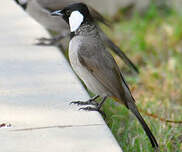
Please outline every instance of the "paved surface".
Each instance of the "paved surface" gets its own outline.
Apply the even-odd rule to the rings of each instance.
[[[89,98],[89,96],[73,73],[67,62],[58,50],[53,47],[40,47],[32,45],[38,37],[47,35],[43,28],[26,15],[12,0],[7,1],[2,1],[1,5],[0,14],[1,21],[0,28],[0,111],[0,124],[5,123],[10,123],[12,127],[4,127],[0,128],[0,141],[1,145],[0,150],[2,152],[121,152],[121,150],[113,136],[100,115],[96,112],[92,112],[78,111],[78,107],[73,105],[70,107],[69,102],[73,100],[85,100]]]

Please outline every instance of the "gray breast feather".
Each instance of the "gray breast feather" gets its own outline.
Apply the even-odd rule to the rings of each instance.
[[[107,93],[108,96],[114,96],[120,98],[120,95],[123,89],[121,84],[122,82],[120,76],[120,72],[118,67],[112,56],[110,54],[105,48],[101,41],[98,39],[94,37],[89,37],[87,38],[79,36],[77,36],[71,40],[70,45],[69,51],[70,61],[75,71],[79,76],[80,78],[84,80],[85,84],[89,87],[91,83],[97,86],[91,88],[92,92],[96,93],[98,92],[98,88],[103,89],[102,93]]]
[[[75,39],[71,40],[69,47],[69,56],[70,62],[74,71],[75,71],[78,76],[82,79],[89,90],[96,94],[98,94],[102,96],[107,90],[105,90],[103,86],[99,84],[99,83],[88,69],[83,66],[79,59],[78,55],[79,45],[80,44],[75,44],[75,40],[73,40]]]

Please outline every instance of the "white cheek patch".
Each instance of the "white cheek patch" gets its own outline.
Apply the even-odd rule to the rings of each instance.
[[[69,23],[71,32],[76,31],[80,26],[84,19],[83,15],[78,11],[73,11],[75,12],[72,12],[69,18]]]
[[[28,0],[19,0],[19,3],[22,4],[26,4]]]

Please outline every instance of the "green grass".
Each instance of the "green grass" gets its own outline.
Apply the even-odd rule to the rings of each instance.
[[[114,41],[117,44],[121,47],[132,60],[133,62],[137,64],[140,70],[140,74],[137,76],[130,73],[128,74],[127,68],[120,59],[116,58],[116,60],[124,73],[132,92],[132,93],[136,100],[137,106],[144,111],[157,115],[166,119],[177,120],[182,120],[182,14],[178,14],[172,10],[164,11],[158,10],[155,6],[151,6],[146,14],[142,16],[135,14],[131,18],[123,17],[121,21],[114,24],[114,29],[111,31],[105,29],[106,31]],[[103,109],[107,115],[106,122],[111,129],[114,135],[125,152],[151,152],[152,150],[151,144],[137,120],[124,106],[117,104],[111,100],[108,100],[104,105]],[[159,144],[161,152],[178,152],[182,151],[182,124],[174,124],[162,122],[160,120],[149,117],[142,113],[143,116],[156,138]]]

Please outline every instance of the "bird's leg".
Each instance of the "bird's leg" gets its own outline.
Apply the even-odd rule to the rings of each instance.
[[[58,41],[59,41],[67,36],[68,35],[59,34],[59,35],[52,38],[44,38],[46,37],[40,38],[38,39],[38,43],[35,44],[37,45],[41,45],[46,46],[57,45]]]
[[[107,98],[107,96],[105,96],[105,98],[104,96],[102,100],[99,104],[95,105],[95,107],[88,106],[86,107],[81,108],[78,110],[94,111],[98,111],[100,113],[104,116],[105,119],[106,115],[103,111],[101,111],[102,104],[103,105]]]
[[[95,100],[100,96],[98,95],[95,96],[87,101],[74,101],[69,104],[85,105],[93,105],[98,106],[98,104]]]

